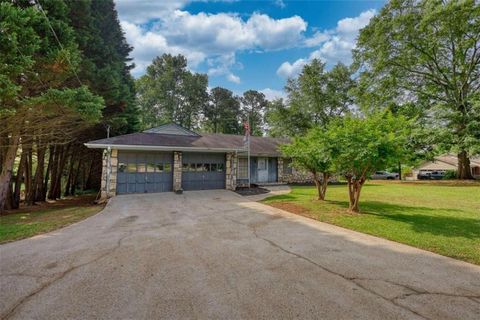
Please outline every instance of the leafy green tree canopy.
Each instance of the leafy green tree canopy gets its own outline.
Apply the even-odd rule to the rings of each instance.
[[[331,154],[332,146],[332,142],[326,134],[324,130],[320,128],[312,128],[305,136],[294,138],[291,144],[283,145],[281,148],[283,155],[292,159],[292,165],[296,168],[305,170],[312,174],[315,183],[318,191],[318,200],[324,200],[327,189],[328,180],[333,172],[333,164]]]
[[[425,114],[434,118],[434,126],[437,145],[448,151],[457,151],[459,160],[458,174],[460,178],[472,178],[469,157],[480,149],[480,113],[478,107],[480,96],[480,4],[474,0],[453,0],[449,1],[433,0],[391,0],[370,22],[360,33],[356,49],[354,54],[357,66],[362,73],[361,78],[364,100],[362,104],[384,109],[389,104],[422,106],[429,109]]]
[[[349,113],[353,102],[351,91],[355,84],[350,68],[342,64],[337,64],[329,72],[325,68],[325,64],[315,58],[310,64],[305,65],[302,71],[298,77],[293,79],[289,79],[285,88],[288,95],[287,104],[277,101],[271,105],[268,114],[269,123],[271,127],[272,134],[277,135],[281,135],[292,136],[305,134],[311,128],[318,126],[326,127],[331,120]]]
[[[150,127],[159,125],[168,122],[174,122],[187,128],[191,129],[197,126],[199,113],[204,108],[208,101],[208,95],[207,91],[208,79],[207,75],[190,72],[187,68],[187,61],[185,57],[181,55],[174,56],[169,54],[165,54],[155,58],[147,69],[146,74],[136,81],[137,95],[142,114],[142,123],[144,127]]]
[[[242,133],[241,118],[241,114],[239,98],[234,96],[233,92],[227,89],[220,87],[216,87],[211,90],[209,97],[209,103],[205,105],[203,112],[204,118],[204,125],[208,131],[211,131],[215,133],[240,134]]]
[[[332,151],[331,155],[333,162],[333,166],[336,173],[343,176],[347,179],[349,191],[349,210],[355,212],[359,212],[359,200],[362,187],[368,177],[374,172],[385,168],[396,163],[404,157],[404,152],[409,132],[409,122],[403,117],[395,117],[390,112],[373,114],[368,117],[357,117],[349,116],[331,123],[326,133],[332,144]]]

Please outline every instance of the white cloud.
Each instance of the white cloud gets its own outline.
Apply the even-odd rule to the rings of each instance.
[[[309,62],[305,59],[297,59],[292,65],[288,62],[283,62],[279,68],[277,70],[277,74],[283,78],[287,78],[292,77],[298,74],[302,69],[304,65],[308,63]]]
[[[116,7],[119,14],[120,19],[126,21],[134,23],[144,23],[152,19],[157,19],[163,16],[167,13],[183,7],[191,1],[189,0],[138,0],[134,1],[130,0],[115,0]]]
[[[351,18],[345,18],[337,22],[336,28],[329,30],[321,31],[317,31],[311,38],[305,39],[304,43],[308,47],[319,47],[311,53],[308,57],[299,59],[292,63],[288,62],[283,62],[277,70],[278,75],[284,78],[296,76],[301,70],[305,64],[315,58],[319,59],[330,65],[340,62],[347,64],[351,64],[351,50],[355,48],[356,40],[360,29],[367,25],[376,12],[373,9],[362,12],[359,16]]]
[[[286,99],[287,96],[285,92],[280,90],[270,89],[272,88],[266,88],[262,90],[258,90],[265,95],[266,99],[271,101],[279,98]]]
[[[244,50],[267,51],[278,50],[295,46],[303,42],[307,24],[301,17],[297,16],[280,19],[274,19],[264,14],[254,13],[246,20],[236,14],[228,13],[209,14],[202,12],[194,14],[178,9],[188,1],[169,1],[164,5],[157,5],[149,4],[139,1],[139,8],[132,8],[137,14],[145,11],[146,17],[154,17],[158,20],[151,20],[148,25],[143,25],[137,22],[145,20],[136,18],[132,12],[127,14],[120,12],[121,17],[127,17],[121,23],[126,35],[127,40],[134,48],[132,55],[136,66],[132,73],[137,76],[142,74],[153,58],[164,53],[179,54],[185,55],[189,62],[189,66],[194,68],[205,61],[209,67],[208,74],[214,76],[225,76],[227,80],[237,83],[241,81],[231,70],[243,67],[235,59],[236,53]],[[128,3],[122,0],[117,2],[120,10],[133,7]],[[150,9],[156,13],[147,13]]]
[[[234,83],[239,84],[240,82],[240,77],[237,76],[232,73],[229,73],[227,76],[227,80]]]

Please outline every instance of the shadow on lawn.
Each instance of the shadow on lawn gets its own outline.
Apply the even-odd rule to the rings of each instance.
[[[366,215],[374,215],[382,219],[393,220],[400,222],[409,224],[415,232],[428,233],[435,235],[439,235],[449,237],[464,237],[470,239],[480,239],[480,220],[473,218],[464,218],[456,216],[449,216],[435,215],[440,211],[447,212],[453,215],[463,213],[462,210],[447,208],[434,208],[393,204],[376,201],[366,201],[360,203],[361,214]],[[344,208],[348,208],[348,201],[329,201],[327,202]]]

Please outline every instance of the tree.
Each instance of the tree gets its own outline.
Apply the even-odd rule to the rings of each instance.
[[[283,145],[281,148],[283,155],[292,159],[292,163],[294,167],[304,169],[312,174],[318,193],[318,200],[324,200],[326,193],[329,179],[333,171],[333,166],[331,154],[331,141],[325,133],[324,129],[318,128],[313,128],[303,137],[296,137],[291,144]]]
[[[196,127],[199,114],[206,104],[208,100],[208,95],[207,91],[208,79],[205,74],[192,73],[187,68],[187,61],[185,57],[181,55],[173,56],[169,54],[164,54],[160,57],[156,57],[148,67],[146,74],[136,81],[136,85],[139,104],[142,112],[141,116],[143,126],[150,127],[162,124],[166,122],[174,122],[189,129]]]
[[[249,90],[245,92],[241,98],[242,108],[245,118],[249,118],[250,131],[252,135],[256,135],[259,136],[263,134],[264,118],[268,105],[268,101],[263,93],[253,90]]]
[[[334,142],[332,145],[331,157],[333,160],[333,165],[336,173],[345,177],[348,183],[349,201],[349,210],[352,212],[359,212],[359,201],[362,188],[367,178],[377,170],[380,170],[397,163],[404,155],[404,148],[407,141],[409,124],[403,117],[395,117],[389,112],[370,115],[369,117],[358,117],[348,116],[342,119],[335,121],[330,124],[326,133],[329,139]]]
[[[270,108],[268,114],[268,118],[272,133],[276,135],[288,135],[292,136],[305,134],[311,128],[318,126],[326,127],[331,120],[349,113],[350,109],[353,104],[353,98],[351,94],[351,90],[355,84],[350,69],[342,64],[337,64],[329,71],[325,71],[325,64],[315,58],[310,64],[305,65],[299,76],[295,79],[289,79],[285,88],[288,95],[287,105],[279,102],[273,103]]]
[[[435,118],[434,127],[437,145],[449,151],[456,151],[458,155],[458,177],[464,179],[472,179],[469,156],[480,150],[480,114],[477,109],[480,98],[480,5],[474,0],[459,1],[421,0],[391,0],[370,22],[360,33],[354,54],[357,66],[362,73],[363,88],[371,95],[363,95],[373,101],[381,101],[381,107],[385,107],[385,97],[399,105],[408,104],[426,105],[430,109],[426,112]]]
[[[92,92],[89,86],[83,83],[79,78],[82,55],[78,49],[77,38],[74,31],[69,24],[68,8],[62,0],[43,0],[40,5],[33,6],[30,1],[17,1],[13,4],[4,2],[0,3],[0,36],[1,50],[0,61],[2,89],[7,89],[0,93],[1,104],[0,117],[2,125],[0,129],[0,157],[2,171],[0,175],[0,211],[6,208],[16,208],[19,204],[21,184],[25,185],[25,202],[31,204],[37,200],[45,200],[47,187],[50,186],[50,197],[56,198],[60,197],[61,184],[65,165],[68,159],[74,159],[69,146],[73,141],[77,140],[84,130],[100,120],[104,106],[104,100]],[[15,179],[11,179],[15,169],[13,160],[17,157],[20,159]],[[49,161],[45,163],[45,157],[48,153]]]
[[[232,91],[221,87],[216,87],[211,90],[209,97],[209,103],[205,105],[203,112],[204,118],[205,116],[204,124],[207,129],[215,133],[241,134],[241,120],[240,103],[238,98],[234,96]]]

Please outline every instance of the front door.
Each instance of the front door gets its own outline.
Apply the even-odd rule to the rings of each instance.
[[[257,163],[257,181],[260,183],[268,182],[268,162],[267,158],[263,158],[259,157]]]

